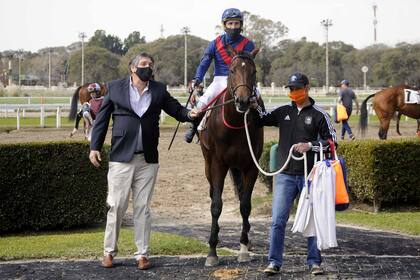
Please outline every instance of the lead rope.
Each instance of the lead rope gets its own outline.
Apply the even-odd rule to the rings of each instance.
[[[306,152],[300,157],[294,156],[293,153],[294,145],[290,148],[288,156],[286,161],[282,167],[278,170],[272,173],[264,171],[260,166],[257,160],[256,160],[254,152],[252,146],[251,140],[249,135],[248,126],[245,126],[245,129],[247,141],[251,156],[254,162],[254,163],[260,172],[266,176],[274,176],[278,174],[284,170],[287,166],[290,161],[291,157],[295,160],[304,160],[304,169],[305,185],[306,189],[308,187],[307,172],[307,157]],[[249,109],[245,112],[244,117],[244,123],[247,123],[247,116],[249,112]]]

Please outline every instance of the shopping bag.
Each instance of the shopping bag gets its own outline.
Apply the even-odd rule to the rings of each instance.
[[[335,148],[334,143],[330,138],[328,141],[330,146],[330,150],[334,160],[332,164],[336,173],[335,190],[336,188],[336,211],[342,211],[346,210],[349,206],[349,191],[347,181],[347,170],[344,158],[338,157],[336,151],[335,153]]]
[[[333,107],[333,113],[332,117],[334,122],[336,123],[340,123],[340,121],[338,121],[337,116],[337,107],[335,107],[337,106]]]
[[[336,108],[337,110],[337,121],[341,121],[349,119],[348,118],[348,117],[346,109],[342,104],[337,104]]]

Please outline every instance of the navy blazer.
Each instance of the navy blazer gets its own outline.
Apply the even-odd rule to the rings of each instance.
[[[139,126],[141,123],[144,154],[146,162],[151,163],[158,163],[158,153],[159,123],[161,111],[162,110],[179,121],[184,122],[192,120],[187,115],[189,110],[184,107],[174,98],[169,93],[166,89],[166,85],[156,81],[149,81],[149,92],[151,95],[151,104],[144,114],[140,117],[133,111],[130,102],[129,88],[130,86],[130,77],[123,79],[109,82],[107,85],[108,91],[104,98],[103,103],[97,116],[95,122],[92,132],[91,142],[90,146],[91,150],[101,150],[103,145],[108,128],[111,115],[113,120],[111,147],[109,155],[111,161],[122,162],[129,162],[133,157],[136,148],[139,131]]]

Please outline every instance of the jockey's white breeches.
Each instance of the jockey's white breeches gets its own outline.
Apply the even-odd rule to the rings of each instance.
[[[227,87],[227,76],[215,76],[212,83],[209,85],[205,92],[198,100],[197,104],[197,108],[200,109],[206,106],[212,100],[221,92]]]

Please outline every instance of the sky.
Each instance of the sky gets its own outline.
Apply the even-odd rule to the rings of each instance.
[[[331,19],[333,24],[329,30],[329,41],[343,41],[360,49],[373,44],[373,3],[377,4],[378,34],[378,42],[393,46],[399,42],[420,43],[419,19],[420,15],[420,0],[414,0],[268,0],[242,0],[238,1],[226,0],[120,0],[116,1],[102,0],[3,0],[0,6],[0,51],[21,49],[34,52],[46,47],[66,46],[79,40],[78,36],[79,32],[85,32],[89,39],[97,29],[103,29],[109,34],[115,35],[123,40],[131,31],[138,31],[149,41],[159,38],[162,24],[165,36],[180,34],[182,27],[189,26],[191,34],[211,41],[215,36],[215,26],[220,23],[221,14],[225,8],[235,7],[274,21],[280,21],[290,29],[286,38],[296,40],[305,37],[310,41],[325,42],[325,30],[320,23],[323,19]]]

